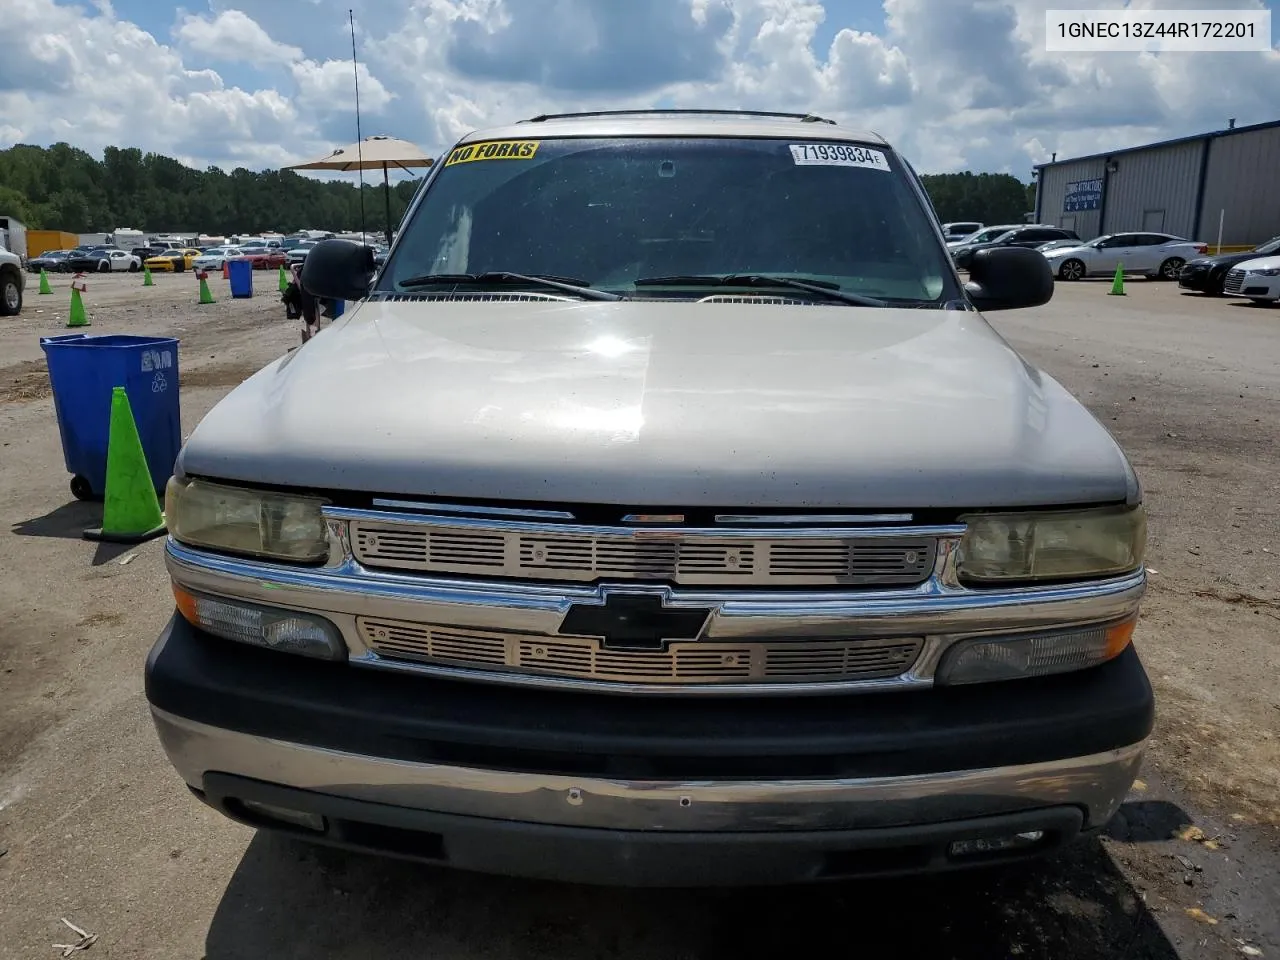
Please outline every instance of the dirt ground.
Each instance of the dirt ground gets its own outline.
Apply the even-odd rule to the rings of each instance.
[[[877,955],[961,958],[1280,958],[1280,652],[1280,309],[1183,295],[1175,285],[1132,281],[1125,298],[1107,296],[1108,283],[1062,284],[1044,308],[991,315],[991,320],[1026,356],[1077,393],[1125,446],[1144,484],[1150,515],[1152,584],[1136,641],[1158,691],[1158,722],[1145,770],[1107,835],[1044,863],[993,874],[780,891],[689,892],[600,890],[466,875],[314,848],[254,832],[214,815],[189,796],[161,753],[142,696],[142,661],[172,608],[159,540],[134,548],[97,546],[79,537],[101,509],[71,499],[38,337],[65,333],[69,278],[55,277],[53,296],[38,296],[32,283],[23,315],[0,321],[0,958],[54,957],[53,944],[77,941],[62,917],[98,937],[83,956],[166,958],[558,957],[743,958],[819,952],[876,929]],[[211,280],[217,304],[198,306],[196,280],[186,273],[143,288],[138,276],[90,277],[86,300],[95,333],[137,332],[179,336],[184,432],[242,378],[298,343],[297,324],[285,321],[272,274],[256,274],[253,300],[231,300],[225,280]]]

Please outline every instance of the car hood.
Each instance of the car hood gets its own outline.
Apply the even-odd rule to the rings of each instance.
[[[964,244],[951,249],[953,254],[960,253],[971,253],[976,251],[1004,246],[993,241],[985,241],[980,243]]]
[[[629,505],[890,508],[1000,507],[1135,500],[1139,493],[1132,470],[1108,431],[1058,383],[1025,363],[974,311],[676,302],[475,302],[413,299],[362,303],[316,337],[239,385],[202,420],[181,452],[178,473],[252,483],[409,496]]]
[[[1256,257],[1246,259],[1242,261],[1237,265],[1250,270],[1271,269],[1280,268],[1280,255]]]
[[[1213,267],[1232,266],[1250,259],[1255,259],[1256,255],[1252,253],[1235,253],[1233,254],[1225,254],[1207,257],[1199,257],[1188,260],[1185,266],[1192,267]]]
[[[1056,258],[1067,255],[1078,255],[1084,251],[1094,249],[1088,247],[1087,244],[1076,244],[1076,245],[1060,247],[1046,251],[1042,251],[1043,255],[1048,259]]]

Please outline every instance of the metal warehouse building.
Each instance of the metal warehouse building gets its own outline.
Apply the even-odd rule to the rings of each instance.
[[[1228,129],[1037,166],[1036,222],[1072,228],[1085,240],[1107,233],[1141,231],[1163,232],[1216,245],[1221,221],[1223,246],[1251,246],[1280,234],[1280,121],[1237,127],[1232,120]]]

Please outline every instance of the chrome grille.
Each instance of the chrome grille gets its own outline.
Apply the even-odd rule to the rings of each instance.
[[[612,528],[572,528],[572,532],[553,533],[543,524],[535,531],[521,529],[519,524],[461,525],[455,517],[398,522],[355,520],[350,525],[354,558],[367,567],[434,573],[591,583],[603,579],[653,580],[695,585],[802,586],[806,585],[907,586],[923,582],[933,570],[937,541],[931,536],[871,536],[856,530],[818,537],[772,535],[764,530],[737,537],[717,536],[714,530],[685,531],[619,530]]]
[[[1227,293],[1239,293],[1243,285],[1245,277],[1245,271],[1242,269],[1232,269],[1226,275],[1224,283],[1224,291]]]
[[[363,643],[380,657],[449,667],[492,669],[570,678],[637,684],[686,684],[840,682],[893,678],[909,670],[919,656],[922,638],[909,638],[808,641],[673,642],[663,651],[615,651],[603,649],[599,641],[590,638],[529,636],[363,617],[356,619]]]

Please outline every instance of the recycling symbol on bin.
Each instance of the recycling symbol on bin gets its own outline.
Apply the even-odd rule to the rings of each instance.
[[[162,372],[157,371],[152,382],[151,388],[154,393],[161,393],[166,391],[168,386],[166,378]]]

